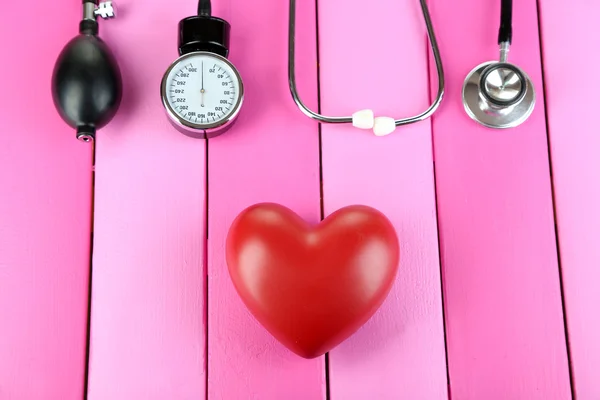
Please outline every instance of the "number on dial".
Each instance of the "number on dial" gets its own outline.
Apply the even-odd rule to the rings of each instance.
[[[183,59],[172,68],[167,79],[167,94],[169,105],[180,118],[195,124],[215,124],[225,119],[234,112],[239,99],[239,85],[238,76],[230,65],[218,58],[204,54],[200,54]]]

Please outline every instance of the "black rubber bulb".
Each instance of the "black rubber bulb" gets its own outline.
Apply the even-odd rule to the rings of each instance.
[[[95,140],[96,131],[109,123],[116,114],[122,100],[122,79],[120,70],[115,58],[109,47],[97,36],[98,26],[96,21],[85,20],[80,23],[80,34],[69,42],[64,48],[57,59],[52,78],[52,93],[55,106],[63,120],[77,131],[77,139],[88,142]]]

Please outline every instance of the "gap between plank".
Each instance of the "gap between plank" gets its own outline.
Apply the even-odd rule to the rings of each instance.
[[[94,229],[95,189],[95,172],[96,150],[96,141],[92,141],[92,148],[91,183],[91,201],[90,242],[89,255],[88,278],[87,307],[86,346],[85,355],[83,395],[84,400],[88,400],[89,369],[91,341],[91,320],[92,298],[93,259],[94,233]]]
[[[448,400],[452,400],[452,392],[450,382],[450,365],[448,359],[448,333],[446,325],[446,300],[444,294],[444,269],[442,263],[442,240],[440,236],[440,213],[438,205],[437,178],[437,172],[435,162],[435,143],[434,126],[433,122],[435,118],[435,114],[430,117],[431,135],[431,156],[433,171],[433,194],[435,206],[435,221],[437,232],[438,258],[438,264],[440,272],[440,290],[442,305],[442,325],[444,329],[444,349],[446,365],[446,381]],[[427,34],[425,36],[425,47],[427,50],[427,93],[429,104],[432,102],[431,87],[431,59],[430,40]],[[430,18],[433,19],[433,13],[431,9],[432,0],[428,2]]]
[[[570,387],[572,399],[576,399],[569,336],[568,321],[563,280],[563,276],[557,215],[556,197],[554,180],[550,134],[550,128],[548,116],[548,100],[546,86],[546,77],[544,63],[544,51],[542,33],[542,22],[540,0],[536,0],[536,5],[538,29],[538,35],[540,51],[540,61],[542,80],[542,89],[544,97],[544,115],[546,127],[546,133],[548,158],[551,192],[551,196],[554,224],[554,230],[556,245],[557,260],[559,281],[561,297],[561,303],[563,319],[567,357]]]
[[[442,320],[444,335],[445,363],[446,368],[447,390],[447,399],[451,400],[452,396],[451,389],[448,354],[448,348],[445,301],[444,290],[444,271],[442,263],[442,250],[440,234],[440,219],[438,203],[437,183],[437,179],[435,159],[434,128],[434,123],[435,115],[430,116],[431,138],[431,150],[433,174],[434,194],[434,201],[435,205],[438,255],[438,259],[440,282],[440,288],[442,307]],[[425,41],[427,56],[427,70],[428,100],[430,104],[432,103],[431,82],[432,75],[431,70],[431,60],[430,39],[426,33]],[[431,1],[429,1],[430,15],[433,20],[431,9]]]
[[[204,313],[203,317],[204,321],[205,337],[205,355],[204,359],[205,377],[205,400],[208,400],[209,392],[209,384],[208,375],[209,371],[208,348],[209,343],[208,338],[209,331],[208,329],[209,309],[208,307],[209,297],[208,261],[208,247],[209,225],[208,205],[209,199],[209,141],[207,138],[205,141],[205,198],[205,218],[204,222],[205,238],[203,242],[203,267],[204,289]]]
[[[320,35],[319,26],[319,0],[315,0],[315,16],[316,40],[317,82],[317,105],[318,113],[322,112],[321,106],[320,69],[320,52],[319,39]],[[319,163],[319,174],[320,208],[320,218],[321,222],[325,218],[324,207],[324,195],[323,172],[322,136],[322,125],[319,121],[317,124],[318,128]],[[326,400],[331,400],[330,383],[330,361],[329,352],[327,352],[324,357],[325,365]]]

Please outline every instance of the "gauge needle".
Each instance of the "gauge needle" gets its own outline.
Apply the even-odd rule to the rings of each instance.
[[[204,107],[204,95],[205,91],[204,86],[204,70],[203,63],[202,61],[201,68],[202,66],[201,81],[201,107]]]

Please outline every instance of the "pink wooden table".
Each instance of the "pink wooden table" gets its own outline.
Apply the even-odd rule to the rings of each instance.
[[[0,99],[0,400],[190,400],[362,400],[397,399],[420,400],[599,400],[600,391],[600,136],[596,117],[600,81],[586,71],[600,62],[600,1],[514,0],[514,45],[509,58],[530,73],[538,94],[536,109],[525,125],[506,131],[489,130],[470,121],[459,97],[464,76],[478,63],[496,58],[500,0],[429,0],[446,72],[446,96],[434,117],[381,138],[348,126],[319,126],[296,109],[287,86],[287,0],[213,0],[213,13],[232,22],[231,58],[246,80],[246,102],[235,130],[208,143],[188,138],[173,130],[162,111],[158,90],[163,71],[176,56],[177,21],[196,12],[195,0],[149,2],[122,0],[119,19],[101,24],[101,35],[116,52],[125,80],[124,102],[114,122],[100,132],[95,148],[79,142],[56,114],[50,96],[50,77],[57,53],[77,31],[80,1],[56,0],[41,5],[15,0],[2,6],[0,29],[2,95]],[[402,262],[393,290],[379,312],[356,334],[325,357],[306,361],[292,354],[272,338],[249,314],[234,290],[224,261],[224,241],[231,221],[245,206],[264,201],[284,203],[312,223],[344,206],[357,203],[375,206],[391,219],[401,239]],[[297,62],[300,93],[310,106],[335,115],[371,107],[380,115],[405,116],[421,110],[435,93],[437,80],[417,0],[299,0]]]

